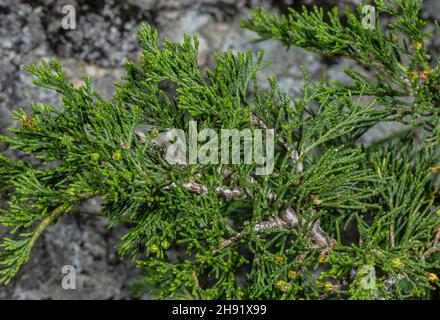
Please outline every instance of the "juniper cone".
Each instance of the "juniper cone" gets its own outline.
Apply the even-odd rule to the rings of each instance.
[[[15,117],[21,123],[2,141],[27,156],[24,161],[14,161],[2,155],[0,159],[0,185],[10,206],[0,215],[0,223],[11,231],[0,244],[0,282],[9,284],[28,260],[39,237],[63,215],[67,215],[81,202],[97,197],[102,200],[102,212],[112,225],[127,223],[132,227],[121,239],[118,249],[121,256],[134,262],[141,272],[135,290],[137,294],[151,293],[161,298],[218,299],[377,299],[438,298],[440,223],[439,173],[440,169],[440,58],[426,54],[425,43],[432,35],[425,33],[426,22],[418,17],[422,0],[378,0],[372,2],[376,10],[375,26],[364,28],[362,5],[355,11],[346,10],[342,19],[337,9],[325,13],[320,8],[292,10],[285,16],[272,15],[263,9],[255,10],[243,26],[256,32],[260,40],[276,39],[287,47],[298,46],[321,54],[350,59],[356,67],[345,70],[350,82],[330,82],[325,78],[312,84],[304,71],[305,82],[302,96],[290,97],[279,87],[275,77],[268,80],[268,87],[257,82],[257,73],[267,65],[261,52],[217,53],[215,69],[203,71],[197,64],[198,38],[188,36],[180,43],[167,40],[159,46],[157,33],[145,24],[138,34],[143,51],[138,62],[126,61],[126,75],[117,85],[117,94],[107,102],[93,89],[87,76],[79,89],[69,83],[58,61],[45,62],[25,68],[35,76],[35,84],[60,93],[62,109],[40,103],[32,104],[32,113],[16,112]],[[165,160],[166,147],[157,141],[158,130],[138,131],[144,126],[188,130],[189,121],[196,121],[199,128],[250,130],[275,129],[275,165],[271,175],[255,175],[258,164],[170,164]],[[367,131],[377,124],[396,122],[406,125],[404,130],[369,144],[361,143]],[[164,90],[164,84],[178,88],[173,95]],[[41,163],[30,162],[35,156]]]

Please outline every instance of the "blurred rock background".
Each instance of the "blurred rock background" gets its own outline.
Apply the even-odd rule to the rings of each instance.
[[[325,73],[332,79],[344,79],[342,69],[345,63],[335,59],[323,58],[294,47],[287,51],[274,41],[251,43],[256,34],[240,28],[240,21],[248,16],[249,8],[263,6],[275,12],[285,12],[288,6],[321,5],[328,7],[345,3],[359,3],[359,0],[328,1],[320,0],[132,0],[125,1],[108,0],[87,1],[83,0],[0,0],[0,134],[7,134],[7,128],[16,125],[11,119],[12,111],[21,107],[28,108],[32,102],[42,102],[57,106],[59,102],[56,94],[33,86],[30,75],[21,70],[22,66],[37,63],[42,59],[59,58],[67,75],[73,83],[80,83],[83,75],[90,74],[95,88],[107,99],[113,95],[113,82],[118,81],[124,73],[123,65],[126,58],[136,58],[139,52],[135,33],[143,21],[159,29],[160,37],[181,40],[184,34],[198,34],[200,42],[199,62],[204,68],[214,65],[212,52],[230,50],[265,50],[267,59],[273,60],[273,64],[259,75],[262,85],[267,77],[276,75],[282,87],[292,95],[300,94],[303,82],[299,67],[304,66],[311,78],[317,80]],[[0,299],[126,299],[132,297],[128,285],[136,278],[136,271],[129,262],[120,261],[114,248],[124,231],[124,227],[109,229],[105,219],[99,217],[99,203],[92,201],[78,208],[77,212],[65,217],[42,237],[32,254],[30,262],[26,265],[15,282],[7,287],[0,287]],[[78,290],[62,290],[61,285],[61,268],[66,264],[77,267]],[[77,30],[65,30],[61,28],[61,8],[65,5],[72,5],[76,8]],[[432,19],[440,14],[440,2],[435,0],[425,0],[423,18]],[[438,52],[440,47],[439,39],[431,39],[432,52]],[[7,154],[13,153],[1,144],[0,151]]]

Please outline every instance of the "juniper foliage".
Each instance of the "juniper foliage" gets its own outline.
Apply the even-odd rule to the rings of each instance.
[[[134,289],[140,294],[147,292],[156,294],[158,298],[233,299],[350,299],[433,298],[438,287],[440,227],[439,190],[439,159],[440,123],[439,107],[440,58],[428,56],[424,48],[425,22],[419,19],[420,0],[375,0],[379,18],[386,15],[391,22],[382,31],[380,18],[375,29],[362,29],[361,12],[346,12],[343,21],[336,9],[325,16],[321,9],[293,11],[281,18],[258,8],[243,26],[257,32],[262,39],[274,38],[289,46],[296,45],[322,54],[349,58],[371,72],[353,68],[345,70],[352,83],[321,81],[312,84],[306,76],[302,97],[291,98],[279,87],[275,78],[268,79],[268,91],[257,82],[256,74],[267,65],[261,52],[220,53],[215,56],[217,64],[213,70],[201,70],[197,61],[198,38],[186,36],[182,43],[167,41],[159,46],[157,32],[145,25],[138,34],[143,51],[139,62],[127,61],[125,78],[117,85],[117,94],[108,102],[91,88],[88,77],[78,89],[68,82],[58,61],[45,62],[25,68],[34,75],[36,84],[60,94],[62,109],[36,102],[29,114],[22,110],[15,114],[21,125],[11,130],[12,136],[0,138],[11,147],[24,153],[28,160],[19,162],[0,156],[0,185],[10,206],[0,215],[0,223],[11,231],[0,245],[0,281],[8,285],[30,257],[32,248],[46,229],[81,203],[95,197],[102,199],[102,211],[112,225],[128,222],[131,231],[124,235],[118,248],[121,257],[131,259],[143,274]],[[274,128],[276,137],[275,170],[270,176],[254,176],[256,165],[171,165],[164,158],[164,149],[151,142],[162,128],[178,128],[187,131],[189,120],[196,120],[199,128],[240,129]],[[378,123],[399,122],[407,125],[404,131],[370,145],[358,144],[366,132]],[[35,156],[42,162],[38,166],[29,159]],[[160,129],[139,131],[147,125]]]

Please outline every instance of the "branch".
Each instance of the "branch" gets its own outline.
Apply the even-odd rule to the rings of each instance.
[[[422,261],[424,261],[433,254],[440,251],[440,227],[439,227],[436,232],[436,235],[434,240],[432,244],[429,248],[422,256]]]
[[[294,210],[289,207],[282,213],[280,217],[261,222],[253,227],[254,232],[261,232],[272,229],[289,230],[299,227],[298,218]],[[335,247],[336,241],[325,234],[321,228],[318,220],[313,225],[310,235],[311,240],[319,247]],[[216,194],[228,201],[238,198],[245,198],[251,195],[248,190],[241,188],[216,187],[215,191]],[[209,191],[206,186],[197,183],[191,178],[189,181],[182,184],[183,188],[192,193],[200,195],[207,195]],[[287,150],[291,163],[296,164],[302,155],[290,145],[284,136],[280,141]],[[242,231],[242,232],[222,242],[219,247],[213,252],[218,252],[223,249],[231,246],[237,242],[250,231]],[[255,115],[250,115],[251,124],[264,129],[268,129],[266,123]],[[225,179],[234,180],[235,174],[232,169],[226,168],[223,173]],[[276,193],[270,192],[267,199],[268,203],[273,203],[277,198]],[[297,175],[303,173],[303,167],[302,163],[298,163],[296,170]],[[135,132],[144,144],[147,138],[140,132]],[[247,178],[249,183],[256,184],[257,182],[251,175]],[[165,189],[176,188],[175,182]],[[155,147],[164,147],[163,140]],[[301,225],[307,224],[303,218]],[[316,211],[312,211],[316,214]]]
[[[282,213],[280,217],[261,222],[253,227],[253,231],[257,233],[272,229],[287,230],[296,229],[299,225],[299,220],[294,210],[290,207]],[[311,230],[310,235],[312,242],[319,247],[326,248],[330,247],[331,248],[336,245],[336,241],[330,237],[321,229],[319,221],[315,221]],[[235,198],[251,196],[246,190],[238,188],[235,189],[222,187],[217,187],[215,193],[229,201]],[[191,181],[182,185],[187,191],[201,195],[205,195],[208,193],[208,189],[204,186]],[[250,232],[248,231],[242,231],[242,232],[222,242],[219,247],[213,252],[216,253],[223,249],[231,246],[240,240],[244,236]],[[276,198],[276,194],[272,192],[268,198],[269,202],[272,198]],[[305,225],[307,221],[303,219],[301,222],[301,226]],[[313,215],[316,215],[316,211],[313,209]]]
[[[284,136],[279,141],[286,149],[290,159],[291,164],[296,164],[299,160],[301,156],[301,155],[293,146],[288,143],[286,137]],[[265,129],[267,129],[267,126],[265,122],[257,116],[256,115],[252,115],[250,116],[251,122],[252,124],[258,127]],[[303,171],[303,167],[302,163],[298,163],[295,172],[300,175]]]
[[[299,226],[299,222],[296,212],[291,208],[289,208],[284,211],[280,217],[273,219],[267,220],[255,225],[252,230],[257,233],[262,232],[269,230],[291,230],[296,228]],[[312,241],[316,245],[321,248],[332,248],[336,246],[336,241],[325,234],[325,232],[321,229],[319,221],[316,221],[313,225],[312,229],[310,233],[310,237]],[[223,249],[231,246],[240,240],[246,235],[250,233],[250,231],[242,231],[242,232],[222,242],[219,246],[213,253],[217,253]],[[303,219],[301,222],[301,226],[305,225],[306,221]]]

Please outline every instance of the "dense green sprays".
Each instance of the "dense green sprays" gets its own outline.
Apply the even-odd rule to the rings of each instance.
[[[36,103],[29,115],[22,111],[15,114],[21,125],[10,136],[2,138],[10,147],[41,159],[41,166],[0,157],[0,186],[8,195],[9,209],[1,214],[0,222],[12,232],[0,246],[0,280],[9,283],[29,257],[33,246],[45,229],[80,203],[90,198],[99,197],[103,200],[103,211],[112,225],[123,222],[132,225],[118,248],[121,255],[134,261],[142,272],[135,291],[154,293],[159,297],[210,299],[220,298],[281,299],[432,298],[438,285],[440,226],[438,173],[440,169],[439,60],[424,51],[424,22],[416,18],[421,1],[376,1],[377,28],[363,28],[361,8],[357,14],[347,12],[344,24],[335,10],[326,18],[321,10],[293,12],[282,18],[258,10],[243,24],[265,38],[275,38],[287,46],[296,45],[324,54],[350,58],[374,73],[375,77],[351,69],[347,71],[353,83],[321,81],[313,84],[306,78],[302,97],[288,97],[278,86],[275,78],[269,79],[269,90],[262,90],[255,76],[266,64],[261,52],[218,53],[216,68],[202,72],[197,63],[197,37],[186,37],[182,43],[167,41],[159,47],[157,34],[145,25],[138,34],[143,51],[139,63],[127,61],[127,75],[117,86],[117,93],[111,101],[103,100],[86,79],[82,87],[76,88],[67,81],[57,61],[26,68],[36,76],[36,84],[62,94],[62,109]],[[269,175],[254,175],[259,164],[169,164],[165,158],[165,145],[154,143],[162,129],[173,128],[187,132],[190,121],[196,121],[199,129],[275,129],[274,171]],[[357,143],[365,132],[377,124],[391,121],[407,124],[406,130],[372,145],[361,146]],[[384,31],[379,27],[382,15],[393,22]],[[174,88],[171,96],[164,88]],[[139,131],[146,126],[155,129]]]

